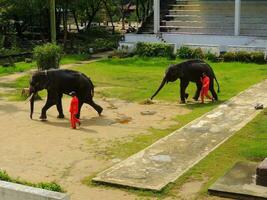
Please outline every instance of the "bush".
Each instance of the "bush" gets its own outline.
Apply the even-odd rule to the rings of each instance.
[[[233,52],[227,52],[223,54],[222,57],[225,62],[229,62],[236,61],[236,54]]]
[[[118,45],[118,43],[119,42],[108,39],[98,38],[100,39],[96,39],[91,46],[91,47],[97,51],[104,51],[116,49]]]
[[[235,53],[236,61],[243,62],[247,62],[245,63],[251,62],[251,54],[248,52],[244,51],[240,51]]]
[[[59,68],[59,64],[61,57],[61,55],[62,51],[60,47],[54,44],[48,43],[43,45],[35,47],[34,50],[34,58],[36,59],[38,68],[40,70],[44,70],[52,68]]]
[[[205,59],[206,59],[212,62],[218,62],[219,60],[219,58],[217,57],[218,56],[210,52],[209,52],[205,54]]]
[[[256,63],[261,64],[266,63],[265,56],[263,52],[252,52],[251,55],[251,61]]]
[[[188,59],[192,58],[193,50],[191,48],[184,46],[180,47],[180,48],[177,53],[179,58],[184,59]]]
[[[133,52],[130,52],[126,49],[119,49],[121,50],[117,50],[113,51],[113,52],[111,56],[109,58],[115,57],[122,58],[132,57],[134,54]]]
[[[136,53],[138,56],[147,57],[167,57],[171,58],[173,55],[173,46],[167,44],[157,43],[152,43],[138,42],[136,46]]]
[[[194,49],[192,54],[192,58],[197,59],[203,59],[204,58],[204,54],[201,48],[197,48],[195,49]]]

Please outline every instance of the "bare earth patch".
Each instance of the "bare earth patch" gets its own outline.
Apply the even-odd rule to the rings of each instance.
[[[95,111],[88,105],[84,104],[81,116],[82,125],[77,131],[70,128],[68,108],[70,102],[70,98],[63,98],[63,107],[65,111],[66,119],[61,120],[56,118],[57,112],[55,106],[48,110],[48,121],[42,122],[38,120],[44,101],[37,101],[35,104],[35,110],[32,121],[29,117],[29,104],[24,102],[8,102],[4,100],[0,100],[0,138],[1,144],[0,153],[1,157],[0,162],[0,168],[7,171],[13,177],[18,177],[32,182],[51,181],[55,181],[62,185],[68,192],[73,200],[85,200],[90,199],[99,200],[106,199],[111,200],[136,199],[136,196],[120,190],[97,188],[99,187],[89,187],[80,183],[84,178],[95,174],[113,165],[119,159],[113,158],[105,159],[97,153],[106,145],[115,139],[121,139],[147,133],[150,127],[161,129],[166,128],[178,122],[171,121],[173,117],[180,114],[185,114],[191,111],[183,107],[176,104],[159,103],[148,105],[142,105],[135,103],[131,103],[115,99],[96,99],[96,102],[104,108],[103,116],[99,117]]]

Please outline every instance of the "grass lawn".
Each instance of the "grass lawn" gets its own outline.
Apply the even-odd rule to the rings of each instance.
[[[36,63],[35,61],[31,63],[19,62],[15,63],[15,66],[13,67],[1,67],[0,65],[0,76],[6,75],[11,73],[20,72],[26,71],[32,69],[32,68],[36,68]],[[84,55],[76,54],[72,55],[64,55],[61,60],[60,64],[62,65],[66,64],[75,63],[75,62],[84,60],[88,59],[88,56]]]
[[[109,59],[76,67],[74,69],[85,73],[91,78],[96,87],[107,87],[104,89],[96,95],[101,96],[113,97],[133,101],[142,102],[151,96],[159,86],[167,66],[171,63],[181,62],[181,60],[172,61],[162,58],[134,58],[123,59]],[[267,139],[267,116],[266,111],[260,115],[252,122],[244,128],[237,134],[203,160],[173,184],[169,186],[160,193],[155,193],[144,191],[133,191],[136,193],[147,196],[155,196],[161,198],[168,196],[175,196],[183,183],[193,179],[204,179],[206,182],[199,196],[205,198],[207,187],[228,169],[238,160],[259,160],[267,156],[267,147],[266,143]],[[214,70],[221,87],[221,92],[219,96],[220,101],[216,103],[203,105],[197,104],[185,106],[193,111],[189,114],[176,116],[177,124],[165,130],[150,130],[150,134],[137,136],[126,142],[122,141],[114,141],[107,150],[112,156],[123,159],[143,149],[159,139],[167,135],[174,130],[182,126],[196,118],[211,110],[221,103],[236,95],[250,86],[267,78],[267,65],[249,64],[233,62],[234,63],[210,63]],[[166,85],[155,99],[158,100],[177,102],[179,101],[179,81]],[[16,87],[26,87],[28,84],[29,77],[22,77],[15,83],[9,86]],[[187,90],[191,99],[196,89],[196,86],[191,83]],[[90,178],[82,182],[91,185]]]

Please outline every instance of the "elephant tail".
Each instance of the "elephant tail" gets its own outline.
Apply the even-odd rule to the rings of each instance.
[[[91,80],[89,78],[91,86],[91,91],[90,92],[92,97],[94,97],[94,86]]]
[[[214,78],[217,84],[218,88],[217,92],[220,93],[220,86],[214,73]]]
[[[216,82],[218,87],[217,92],[220,93],[220,86],[215,74],[212,68],[209,64],[206,63],[209,67]]]

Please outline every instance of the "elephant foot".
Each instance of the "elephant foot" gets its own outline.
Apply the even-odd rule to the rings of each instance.
[[[44,122],[47,121],[47,118],[41,118],[40,116],[39,120],[40,118],[40,121]]]
[[[101,106],[97,111],[99,116],[101,116],[101,114],[103,110],[103,108]]]
[[[64,114],[60,114],[56,117],[59,119],[64,119],[65,118]]]
[[[42,121],[46,121],[47,120],[47,116],[46,115],[42,115],[38,118]]]
[[[185,100],[181,100],[180,103],[181,104],[186,104],[186,101]]]
[[[185,98],[186,100],[189,96],[189,94],[187,93],[185,93]]]

